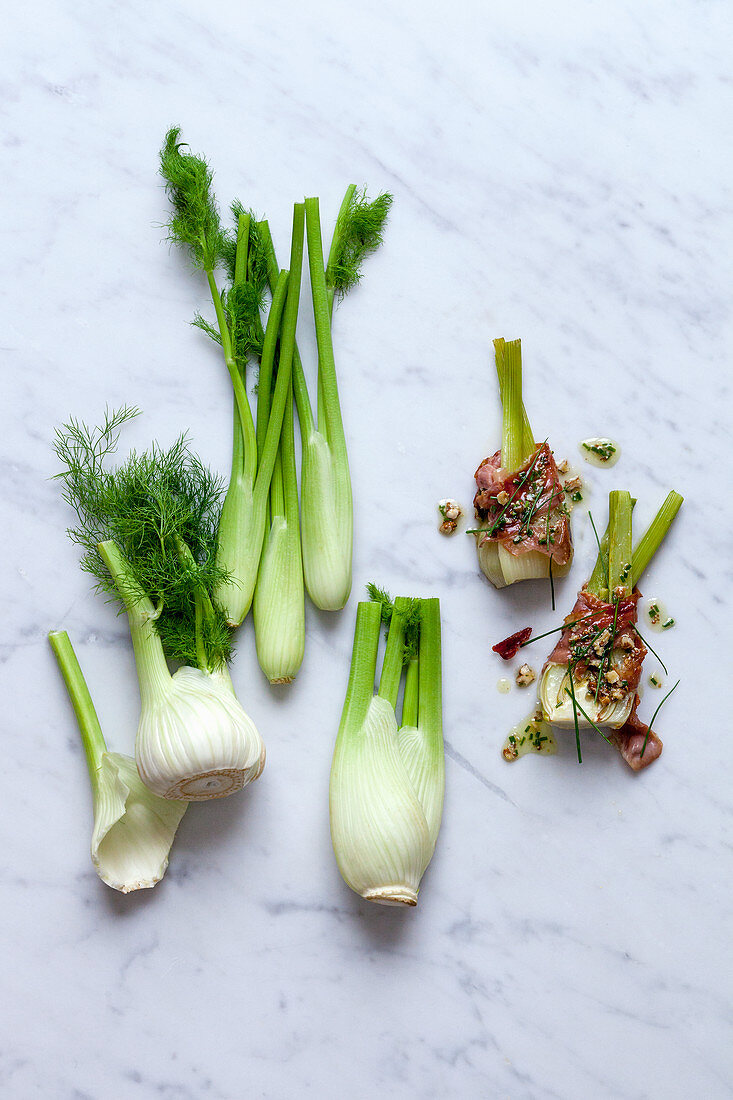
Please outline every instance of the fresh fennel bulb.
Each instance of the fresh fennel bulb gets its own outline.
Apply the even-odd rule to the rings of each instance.
[[[51,632],[49,638],[67,687],[78,721],[93,791],[94,823],[91,845],[92,862],[101,880],[110,887],[124,893],[155,886],[167,869],[169,854],[177,828],[186,809],[186,802],[162,799],[148,789],[142,781],[132,758],[107,750],[97,715],[67,632]]]
[[[329,799],[332,843],[339,869],[348,886],[367,900],[389,905],[416,906],[421,879],[433,855],[442,816],[444,785],[444,763],[441,709],[440,619],[438,599],[415,601],[398,598],[394,604],[378,693],[373,695],[381,612],[376,602],[358,604],[350,679],[332,763]],[[414,604],[419,607],[419,639],[418,648],[409,661],[405,685],[401,728],[395,713],[405,654],[405,627],[411,607],[414,619],[408,629],[415,631]]]
[[[99,588],[118,598],[127,612],[140,687],[141,711],[135,754],[142,779],[161,797],[190,801],[224,797],[256,779],[264,766],[265,751],[260,735],[234,694],[226,666],[231,656],[231,635],[223,610],[213,594],[225,575],[216,561],[216,535],[220,510],[221,484],[189,450],[182,436],[168,452],[155,445],[149,453],[132,453],[124,465],[109,471],[101,461],[116,446],[118,427],[136,411],[124,409],[106,416],[103,428],[92,430],[73,420],[57,433],[56,450],[64,465],[65,497],[75,509],[80,523],[69,534],[86,548],[83,566],[97,578]],[[168,660],[183,666],[171,676]]]
[[[185,666],[170,674],[160,637],[155,628],[156,611],[143,592],[136,591],[123,557],[113,542],[100,543],[99,551],[117,584],[127,609],[141,695],[141,714],[136,738],[135,755],[140,776],[149,788],[163,798],[199,801],[228,796],[260,776],[265,762],[265,748],[258,731],[236,698],[226,666],[198,668]]]

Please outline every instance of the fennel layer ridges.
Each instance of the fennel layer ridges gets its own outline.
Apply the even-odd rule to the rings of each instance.
[[[402,724],[398,724],[395,709],[405,653],[405,612],[415,601],[397,598],[391,618],[378,694],[373,693],[382,609],[375,603],[358,604],[350,680],[333,758],[329,791],[332,842],[340,872],[348,885],[368,901],[413,907],[417,902],[420,881],[433,853],[442,815],[444,772],[440,688],[440,633],[438,600],[417,601],[420,607],[419,644],[406,680]],[[424,662],[423,676],[418,667]]]

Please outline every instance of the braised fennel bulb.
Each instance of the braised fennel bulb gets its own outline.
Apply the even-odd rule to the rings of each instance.
[[[231,654],[231,641],[223,610],[212,595],[223,574],[215,559],[215,541],[222,486],[179,439],[168,452],[154,446],[149,454],[131,454],[126,463],[114,471],[105,468],[103,459],[117,444],[119,426],[137,411],[125,409],[107,416],[103,428],[91,430],[73,420],[57,432],[56,450],[65,467],[61,475],[65,499],[74,507],[80,524],[69,535],[84,547],[83,567],[98,579],[98,587],[119,599],[127,611],[140,689],[141,713],[136,742],[136,759],[141,778],[152,791],[164,798],[194,801],[227,796],[258,777],[264,765],[265,751],[260,735],[236,698],[226,666]],[[166,657],[183,665],[171,676]]]
[[[314,318],[318,351],[317,418],[313,413],[302,363],[296,348],[293,360],[293,385],[300,427],[302,451],[301,476],[301,534],[305,585],[312,602],[321,610],[338,610],[344,606],[352,589],[353,501],[347,449],[340,404],[331,327],[335,294],[342,296],[359,281],[362,259],[379,246],[392,197],[384,193],[371,201],[351,184],[342,201],[326,265],[324,259],[318,198],[305,200],[307,242]],[[271,288],[275,285],[278,269],[272,242],[268,237],[268,271]]]
[[[477,490],[474,500],[479,527],[468,532],[475,535],[479,567],[495,587],[499,588],[527,579],[565,576],[572,562],[572,543],[568,511],[553,454],[546,442],[536,443],[523,402],[521,341],[494,340],[496,366],[503,412],[501,449],[481,463],[475,474]]]
[[[626,491],[614,490],[609,495],[609,524],[603,537],[598,543],[598,556],[591,576],[580,592],[572,612],[567,618],[559,641],[544,666],[539,687],[539,698],[544,718],[558,726],[575,729],[578,753],[580,759],[579,729],[586,728],[621,730],[630,722],[638,701],[637,690],[647,649],[636,627],[639,579],[664,538],[682,502],[682,497],[672,490],[649,528],[632,553],[632,510],[635,502]]]
[[[94,826],[91,845],[92,862],[99,877],[107,885],[123,893],[153,887],[164,875],[175,833],[186,808],[186,802],[163,799],[151,792],[142,781],[131,757],[108,751],[91,697],[67,633],[58,630],[48,635],[64,679],[78,722],[92,787],[94,808]]]
[[[341,874],[350,888],[367,900],[389,905],[416,906],[420,882],[434,851],[442,815],[444,787],[444,757],[442,731],[440,614],[438,599],[414,600],[399,598],[394,602],[378,692],[374,688],[382,609],[377,602],[358,603],[350,677],[331,768],[330,787],[330,813],[332,844]],[[407,664],[401,724],[395,714],[405,660]]]

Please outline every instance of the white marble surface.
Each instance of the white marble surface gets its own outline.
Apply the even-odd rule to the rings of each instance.
[[[728,316],[730,277],[730,6],[723,2],[519,3],[224,3],[42,2],[6,11],[2,95],[4,235],[2,521],[5,545],[2,926],[4,996],[0,1092],[13,1100],[359,1097],[663,1100],[731,1096],[730,1025],[730,572]],[[79,739],[45,636],[65,627],[76,643],[112,746],[130,751],[137,716],[136,686],[125,622],[93,595],[64,531],[70,517],[53,482],[52,428],[70,413],[93,420],[106,403],[136,402],[146,412],[124,438],[131,445],[170,441],[184,426],[209,463],[227,470],[229,385],[214,352],[187,324],[205,289],[161,240],[166,207],[155,164],[164,129],[175,121],[213,163],[221,200],[237,195],[270,218],[281,252],[286,249],[292,200],[318,193],[328,222],[350,180],[396,196],[386,242],[334,324],[358,509],[354,595],[340,616],[309,614],[306,665],[292,690],[269,690],[256,664],[250,622],[242,629],[233,678],[268,742],[268,769],[245,795],[187,813],[166,879],[155,890],[124,898],[101,886],[88,862],[91,805]],[[637,777],[602,743],[588,741],[582,768],[568,740],[557,757],[503,764],[499,746],[527,697],[495,691],[502,670],[489,645],[526,621],[552,625],[545,587],[495,593],[477,573],[469,538],[439,539],[433,505],[446,494],[470,501],[473,468],[497,444],[498,414],[490,347],[494,336],[523,337],[529,414],[560,455],[596,431],[619,438],[624,455],[613,472],[591,472],[593,507],[602,514],[608,487],[629,487],[642,524],[672,485],[687,496],[683,511],[644,588],[665,598],[679,625],[658,646],[680,686],[662,713],[663,758]],[[415,912],[370,908],[342,885],[329,847],[327,773],[346,681],[356,598],[370,577],[397,591],[442,597],[448,788],[443,830]],[[575,565],[557,596],[567,610],[593,556],[583,516]]]

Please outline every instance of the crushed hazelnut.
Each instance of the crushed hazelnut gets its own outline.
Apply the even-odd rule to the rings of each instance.
[[[497,495],[497,502],[502,506],[506,505],[509,499],[509,495],[506,490],[501,490]]]
[[[633,649],[634,647],[634,641],[630,636],[625,634],[619,638],[617,644],[619,648],[626,650]]]
[[[455,500],[449,499],[444,499],[438,502],[438,510],[443,519],[439,527],[439,531],[444,534],[453,534],[457,528],[458,522],[463,514],[462,508]]]
[[[525,686],[531,683],[535,680],[535,671],[526,663],[520,666],[516,673],[515,679],[518,686]]]
[[[607,671],[606,675],[606,679],[608,683],[613,684],[617,684],[620,679],[619,673],[613,668]]]

